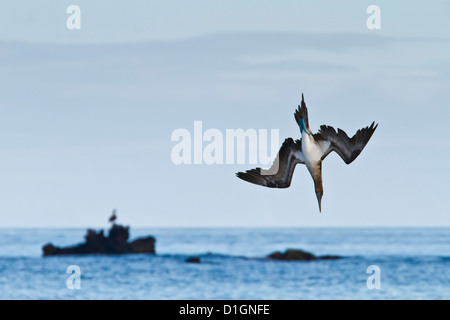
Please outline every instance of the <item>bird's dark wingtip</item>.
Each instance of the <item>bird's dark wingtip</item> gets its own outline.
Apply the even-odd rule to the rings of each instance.
[[[376,124],[374,120],[368,128],[372,130],[373,131],[375,131],[378,126],[378,124],[377,122]]]
[[[249,181],[245,178],[248,176],[248,173],[242,172],[237,172],[236,175],[236,177],[242,180],[247,181]]]

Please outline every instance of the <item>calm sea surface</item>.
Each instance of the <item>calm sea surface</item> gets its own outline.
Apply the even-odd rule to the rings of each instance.
[[[132,229],[132,238],[148,235],[157,237],[156,255],[90,256],[41,257],[41,246],[49,242],[59,246],[72,245],[83,241],[85,229],[0,229],[0,299],[450,299],[450,228],[414,229],[404,229]],[[320,255],[342,255],[345,259],[333,261],[296,262],[269,261],[262,258],[274,251],[283,251],[289,248],[298,248]],[[65,282],[69,276],[66,272],[69,265],[78,265],[82,273],[80,290],[69,290]],[[378,265],[381,271],[381,290],[369,290],[366,284],[368,276],[367,268],[372,265]],[[193,255],[198,256],[203,260],[200,264],[185,263],[186,258]]]

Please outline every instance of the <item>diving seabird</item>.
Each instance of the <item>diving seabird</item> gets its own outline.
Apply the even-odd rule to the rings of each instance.
[[[275,160],[270,169],[266,170],[259,168],[237,173],[237,177],[251,183],[271,188],[289,188],[295,167],[298,163],[305,164],[313,179],[320,212],[321,212],[321,200],[323,195],[322,174],[322,162],[328,154],[334,151],[343,159],[346,164],[349,164],[355,160],[367,144],[378,125],[374,122],[368,127],[358,130],[352,138],[349,138],[345,132],[338,128],[338,132],[331,126],[322,125],[317,133],[313,134],[309,128],[308,113],[303,94],[302,95],[301,107],[300,104],[294,115],[301,132],[301,139],[295,141],[291,138],[287,138],[283,143]]]

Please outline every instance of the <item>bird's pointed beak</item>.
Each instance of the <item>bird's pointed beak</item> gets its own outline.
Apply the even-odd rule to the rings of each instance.
[[[318,202],[319,208],[319,212],[321,212],[321,201],[323,194],[322,192],[317,192],[316,194]]]

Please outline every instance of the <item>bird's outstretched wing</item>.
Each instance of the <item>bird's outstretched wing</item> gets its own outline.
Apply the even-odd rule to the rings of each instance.
[[[328,146],[323,150],[322,161],[330,152],[334,151],[339,154],[346,164],[349,164],[355,160],[364,148],[372,136],[378,125],[373,122],[371,126],[358,130],[355,135],[351,138],[342,130],[338,128],[337,133],[333,127],[324,125],[321,126],[318,133],[314,135],[315,140],[319,142],[319,144]]]
[[[288,188],[291,183],[292,177],[295,167],[299,162],[304,164],[305,160],[302,151],[301,144],[301,140],[294,141],[292,138],[287,138],[283,143],[274,162],[270,168],[271,169],[266,170],[259,168],[254,169],[243,172],[239,172],[235,175],[245,181],[255,184],[272,188]]]

